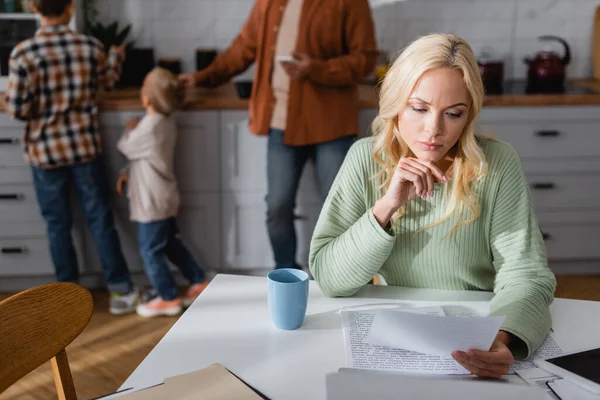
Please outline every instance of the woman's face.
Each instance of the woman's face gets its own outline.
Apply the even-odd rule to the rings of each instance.
[[[439,68],[425,72],[417,83],[404,109],[399,113],[398,129],[402,139],[418,159],[435,162],[440,161],[457,142],[465,127],[468,117],[471,101],[470,95],[463,80],[462,72],[447,68]]]

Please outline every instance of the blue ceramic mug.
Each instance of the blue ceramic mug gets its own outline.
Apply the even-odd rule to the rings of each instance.
[[[277,328],[287,330],[293,330],[298,328],[302,325],[306,313],[309,288],[309,277],[307,273],[301,270],[295,269],[277,269],[272,271],[267,275],[268,285],[268,305],[273,323]]]

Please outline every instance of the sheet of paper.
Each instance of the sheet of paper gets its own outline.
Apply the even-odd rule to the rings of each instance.
[[[209,400],[262,400],[261,396],[248,386],[236,376],[220,364],[214,364],[206,368],[193,372],[164,379],[164,383],[128,394],[124,394],[121,398],[124,400],[152,400],[159,399],[182,400],[194,400],[198,399]]]
[[[551,331],[538,349],[528,360],[520,361],[515,362],[511,367],[511,372],[514,372],[527,369],[537,368],[533,363],[533,359],[546,359],[555,357],[563,354],[564,352],[557,342],[555,340],[554,335]]]
[[[561,378],[550,373],[542,369],[538,368],[531,368],[529,369],[524,369],[516,372],[516,374],[522,378],[527,384],[538,387],[542,389],[546,392],[546,399],[551,400],[562,400],[545,384]]]
[[[556,380],[550,383],[549,384],[554,391],[558,394],[562,400],[600,400],[600,395],[592,393],[581,387],[577,385],[571,381],[566,379],[559,379],[561,380]]]
[[[466,317],[428,315],[400,312],[391,310],[381,310],[376,314],[366,341],[372,345],[386,346],[414,351],[420,353],[446,357],[456,350],[466,351],[472,348],[484,350],[489,349],[504,321],[504,316]]]
[[[451,357],[443,357],[427,355],[401,349],[397,349],[384,346],[374,346],[366,342],[367,337],[376,314],[382,310],[371,309],[360,311],[341,311],[342,325],[345,339],[346,359],[346,366],[350,368],[367,369],[405,373],[428,374],[470,374]],[[444,315],[441,307],[430,307],[426,308],[412,308],[402,309],[405,311],[427,313],[435,315]]]

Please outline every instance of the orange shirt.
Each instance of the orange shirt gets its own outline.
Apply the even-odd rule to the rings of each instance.
[[[306,145],[326,142],[342,137],[358,133],[358,91],[356,85],[373,71],[378,54],[371,9],[367,0],[304,0],[300,18],[296,47],[296,52],[305,53],[312,58],[312,67],[307,77],[300,81],[292,80],[290,84],[284,143],[288,145]],[[270,128],[275,101],[271,84],[278,33],[287,0],[256,0],[252,10],[242,30],[227,50],[217,56],[209,67],[196,73],[199,85],[209,87],[221,85],[256,62],[256,67],[252,92],[249,103],[250,121],[250,130],[259,135],[267,135]]]

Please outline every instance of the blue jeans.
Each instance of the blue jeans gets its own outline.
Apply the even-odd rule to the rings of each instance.
[[[86,221],[93,238],[95,246],[100,258],[109,291],[125,294],[131,291],[132,285],[129,271],[120,246],[120,241],[115,228],[110,202],[109,187],[102,159],[97,159],[91,162],[50,169],[44,169],[32,166],[33,181],[42,216],[46,222],[50,253],[55,269],[57,281],[78,283],[79,277],[79,269],[71,235],[72,221],[70,198],[71,183],[75,186],[77,195],[84,210]]]
[[[146,273],[152,285],[156,289],[163,300],[174,300],[177,296],[177,286],[166,262],[166,257],[179,269],[191,285],[203,282],[205,278],[204,272],[198,265],[189,251],[181,240],[175,217],[147,223],[138,223],[138,242]]]
[[[297,243],[294,222],[295,201],[298,187],[304,166],[310,160],[315,163],[318,188],[321,200],[325,200],[346,155],[355,140],[355,136],[347,136],[328,142],[304,146],[289,146],[284,144],[284,131],[275,129],[269,131],[267,170],[267,227],[270,241],[275,258],[276,268],[296,268],[296,253]]]

